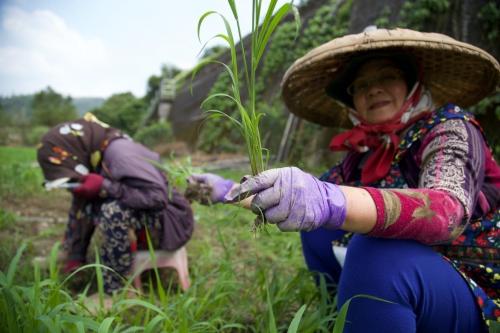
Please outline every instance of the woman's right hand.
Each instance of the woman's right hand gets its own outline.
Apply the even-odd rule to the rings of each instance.
[[[225,202],[224,197],[231,189],[235,184],[233,181],[211,173],[204,173],[202,174],[192,174],[188,179],[189,188],[195,193],[196,190],[198,195],[194,194],[192,196],[193,198],[203,204],[212,204],[216,203]],[[205,195],[202,193],[205,192]]]

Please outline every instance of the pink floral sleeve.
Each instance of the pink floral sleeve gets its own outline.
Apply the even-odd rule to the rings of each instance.
[[[449,242],[460,235],[466,227],[478,198],[484,177],[484,143],[481,133],[472,125],[461,120],[449,120],[434,127],[426,136],[423,141],[416,160],[420,164],[419,189],[384,189],[366,188],[375,202],[377,209],[377,223],[369,235],[378,237],[414,239],[427,244],[433,244]]]

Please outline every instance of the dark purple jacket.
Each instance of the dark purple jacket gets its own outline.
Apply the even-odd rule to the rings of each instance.
[[[194,223],[192,211],[188,201],[174,189],[168,190],[168,183],[165,177],[150,161],[159,162],[159,155],[140,144],[124,138],[112,140],[104,153],[102,174],[105,178],[103,188],[109,197],[117,199],[124,205],[133,209],[141,210],[162,211],[163,237],[160,245],[162,249],[171,251],[177,249],[186,243],[192,235]]]

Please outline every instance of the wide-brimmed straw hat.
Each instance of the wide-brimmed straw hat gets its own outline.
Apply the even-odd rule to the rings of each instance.
[[[337,126],[346,125],[347,109],[345,104],[329,96],[326,90],[331,87],[332,82],[342,74],[343,70],[354,60],[372,54],[407,54],[413,58],[423,73],[423,83],[431,92],[435,104],[439,105],[449,102],[465,107],[473,105],[494,91],[498,86],[500,79],[500,66],[497,60],[484,50],[469,44],[458,41],[448,36],[437,33],[424,33],[407,29],[376,29],[335,39],[312,50],[294,62],[285,74],[282,83],[282,98],[290,111],[300,117],[325,126]]]

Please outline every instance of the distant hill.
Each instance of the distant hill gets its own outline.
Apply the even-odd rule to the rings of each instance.
[[[14,95],[9,97],[0,96],[0,103],[3,107],[7,114],[10,114],[18,120],[23,119],[28,120],[32,117],[32,112],[31,105],[34,95]],[[87,112],[95,108],[99,107],[103,104],[105,100],[104,98],[90,97],[80,97],[78,98],[72,98],[72,101],[76,108],[79,116],[81,116]]]

